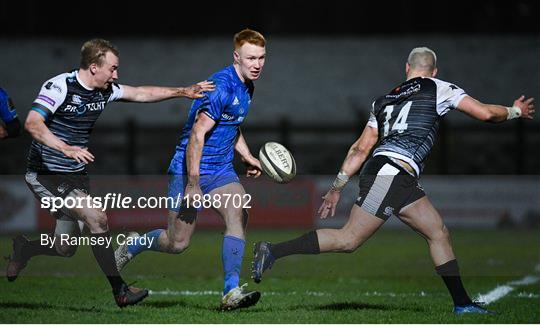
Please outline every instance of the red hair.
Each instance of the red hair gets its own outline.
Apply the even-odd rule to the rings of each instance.
[[[265,47],[266,41],[263,35],[260,33],[256,31],[249,29],[245,29],[235,34],[234,39],[234,49],[237,50],[243,45],[247,43],[255,45],[262,47]]]

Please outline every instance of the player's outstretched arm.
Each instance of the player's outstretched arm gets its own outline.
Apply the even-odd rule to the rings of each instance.
[[[85,148],[69,145],[54,135],[44,123],[44,117],[36,111],[31,110],[29,113],[25,122],[25,128],[36,141],[47,146],[62,152],[65,156],[75,159],[78,163],[83,162],[87,164],[94,161],[94,156]]]
[[[239,135],[237,138],[235,145],[235,149],[240,156],[247,169],[246,176],[248,177],[252,177],[256,178],[260,176],[262,168],[259,160],[252,155],[250,151],[246,141],[240,128],[239,130]]]
[[[203,81],[187,87],[169,87],[147,86],[143,86],[135,87],[126,85],[122,85],[123,89],[123,94],[121,100],[135,102],[155,102],[178,97],[184,97],[194,99],[203,97],[205,92],[212,91],[215,89],[215,85],[210,81]]]
[[[533,102],[535,98],[530,98],[526,99],[523,95],[515,100],[512,107],[507,107],[499,105],[489,104],[485,104],[469,96],[464,97],[459,103],[457,109],[474,118],[485,122],[498,123],[506,121],[511,119],[518,118],[533,119],[535,111]]]
[[[321,218],[326,218],[330,212],[332,218],[335,214],[335,210],[340,198],[340,193],[346,185],[350,177],[358,171],[368,156],[374,146],[378,140],[378,131],[376,128],[366,125],[363,132],[357,141],[351,146],[338,174],[332,185],[332,187],[323,198],[323,202],[318,211]]]

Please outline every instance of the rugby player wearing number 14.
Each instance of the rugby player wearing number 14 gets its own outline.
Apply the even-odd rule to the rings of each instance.
[[[222,247],[222,258],[224,273],[224,286],[221,309],[226,310],[248,307],[254,305],[260,298],[260,292],[245,290],[245,285],[239,287],[239,279],[245,244],[245,228],[247,224],[247,210],[234,202],[240,197],[245,197],[245,192],[233,167],[234,151],[238,152],[247,167],[247,176],[258,177],[261,173],[260,161],[252,155],[242,134],[240,127],[248,112],[254,90],[253,81],[259,78],[265,62],[265,39],[260,33],[247,29],[236,34],[234,38],[234,63],[210,77],[217,89],[203,98],[193,102],[187,122],[182,131],[181,139],[169,168],[170,175],[168,196],[176,203],[179,196],[189,198],[190,206],[174,204],[169,206],[168,228],[153,230],[140,237],[135,233],[129,234],[140,239],[131,245],[122,245],[115,252],[117,266],[119,270],[138,254],[146,250],[158,251],[173,254],[179,254],[187,248],[195,228],[197,207],[208,202],[206,198],[201,201],[201,197],[221,198],[220,204],[212,206],[225,221],[226,229]],[[158,239],[149,248],[142,241],[149,237]]]
[[[418,182],[426,159],[433,147],[439,123],[445,114],[456,109],[478,120],[497,123],[516,118],[532,119],[535,111],[532,98],[526,100],[524,95],[515,100],[512,107],[484,104],[467,95],[464,90],[453,84],[437,79],[436,56],[432,50],[423,47],[412,49],[406,64],[407,80],[374,102],[370,118],[361,136],[351,147],[331,188],[327,193],[319,210],[321,217],[334,216],[340,193],[350,178],[363,166],[360,175],[360,193],[344,227],[340,229],[319,229],[287,242],[273,244],[262,242],[256,243],[252,277],[257,283],[261,281],[263,272],[274,264],[276,259],[295,254],[315,254],[329,252],[353,252],[372,236],[388,218],[395,216],[422,235],[426,239],[436,272],[441,276],[452,297],[456,314],[471,313],[490,313],[471,300],[463,286],[456,258],[451,245],[449,233],[441,217],[429,200]],[[374,147],[373,156],[368,156]]]

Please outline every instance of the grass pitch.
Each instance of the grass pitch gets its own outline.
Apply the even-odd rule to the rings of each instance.
[[[256,285],[250,281],[248,267],[251,262],[253,243],[259,240],[281,241],[299,235],[304,231],[249,231],[242,278],[251,288],[262,291],[262,298],[254,308],[229,312],[218,311],[222,285],[221,257],[220,253],[222,236],[219,231],[200,231],[196,233],[189,249],[179,256],[147,252],[140,255],[128,265],[123,274],[127,282],[137,281],[136,286],[152,289],[152,294],[141,304],[121,310],[115,305],[107,282],[100,272],[89,247],[81,247],[73,258],[65,258],[40,256],[31,260],[21,277],[11,284],[4,279],[0,280],[0,323],[516,323],[540,323],[540,282],[529,284],[512,284],[508,294],[490,304],[488,308],[497,311],[497,315],[453,316],[451,300],[442,281],[435,274],[425,242],[412,231],[381,229],[371,240],[353,254],[325,254],[317,256],[291,256],[277,262],[273,269],[266,272],[262,284]],[[540,230],[473,231],[453,230],[452,237],[466,287],[472,296],[488,293],[497,287],[528,276],[532,279],[540,277]],[[12,241],[5,237],[0,239],[0,254],[4,256],[10,253]],[[3,260],[0,265],[4,270],[6,264]]]

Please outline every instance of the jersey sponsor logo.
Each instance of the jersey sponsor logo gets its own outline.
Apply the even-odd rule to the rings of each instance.
[[[235,97],[233,101],[232,106],[236,106],[240,104],[239,100],[235,95]]]
[[[102,102],[96,102],[79,105],[66,105],[65,109],[63,110],[66,112],[74,112],[78,114],[76,115],[82,115],[86,113],[88,111],[92,112],[93,111],[100,111],[104,109],[105,107],[106,102],[104,101],[100,101]]]
[[[410,87],[398,94],[389,94],[384,97],[389,98],[395,99],[406,96],[409,96],[420,91],[421,90],[421,86],[420,84],[416,84],[416,85]]]
[[[41,100],[52,106],[53,106],[57,103],[54,100],[47,96],[43,95],[38,95],[37,99]]]
[[[51,81],[50,81],[45,85],[45,89],[51,90],[51,88],[55,90],[60,93],[62,93],[62,88],[53,82]]]
[[[230,121],[235,119],[235,116],[230,115],[226,113],[222,113],[221,117],[225,120]]]

